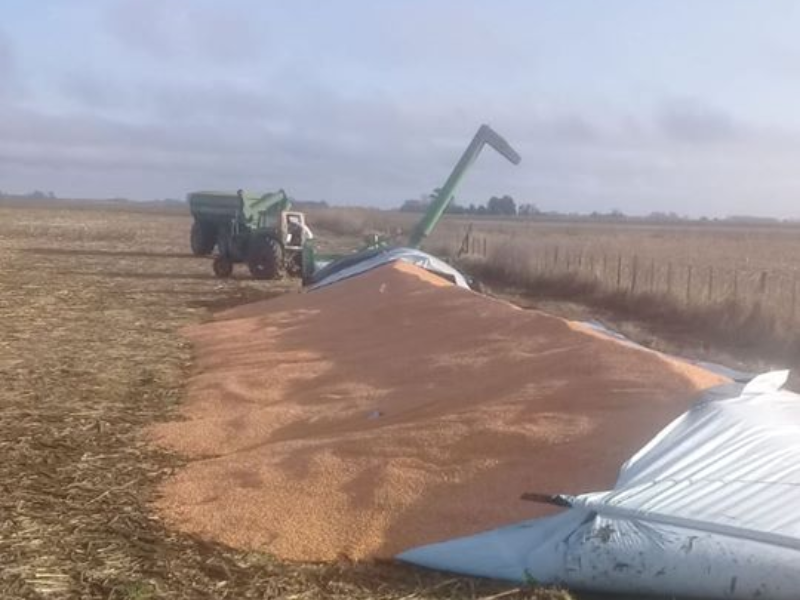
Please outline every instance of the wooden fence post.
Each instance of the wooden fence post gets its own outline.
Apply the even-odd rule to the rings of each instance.
[[[655,259],[651,257],[650,270],[650,292],[655,294],[656,282],[656,268]]]
[[[711,303],[713,294],[714,272],[713,267],[709,265],[708,272],[708,277],[707,298],[707,302]]]
[[[667,266],[667,291],[668,295],[672,296],[673,284],[673,266],[670,261]]]
[[[636,287],[638,275],[638,256],[634,254],[632,265],[632,275],[630,289],[630,294],[634,295],[636,291]]]
[[[759,282],[759,294],[762,296],[766,295],[767,289],[767,283],[768,275],[767,271],[762,271]]]
[[[616,289],[621,289],[622,266],[622,258],[621,253],[618,257],[617,266]]]
[[[688,266],[687,274],[686,297],[686,301],[688,305],[691,301],[691,295],[692,273],[693,269],[692,265]]]

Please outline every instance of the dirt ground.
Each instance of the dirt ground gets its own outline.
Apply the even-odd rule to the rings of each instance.
[[[389,564],[345,564],[319,565],[279,563],[266,555],[241,553],[167,530],[149,508],[156,486],[181,463],[180,457],[158,452],[142,442],[142,427],[174,416],[190,363],[190,349],[178,332],[182,326],[208,318],[214,310],[283,293],[295,284],[253,282],[242,268],[230,282],[212,278],[209,260],[188,255],[189,217],[176,210],[167,212],[0,206],[0,505],[0,598],[96,598],[146,600],[153,598],[566,598],[558,591],[509,590],[508,586],[435,574]]]

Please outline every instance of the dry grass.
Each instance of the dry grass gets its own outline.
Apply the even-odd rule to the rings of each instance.
[[[380,233],[390,237],[400,238],[408,235],[419,217],[420,216],[392,211],[385,211],[376,209],[353,207],[334,207],[330,208],[314,208],[306,211],[309,222],[314,227],[335,235],[359,238],[368,233]]]
[[[533,298],[577,302],[619,317],[649,323],[662,336],[681,332],[693,337],[698,345],[712,345],[749,362],[755,368],[796,365],[800,349],[800,228],[767,226],[674,225],[531,222],[475,220],[467,254],[462,257],[462,265],[480,278],[508,291],[521,292]],[[430,244],[442,252],[455,257],[464,240],[468,221],[450,218],[436,231]]]
[[[174,417],[190,362],[190,349],[177,332],[186,324],[207,318],[211,310],[284,292],[291,284],[268,284],[244,278],[221,282],[212,278],[209,261],[186,255],[189,219],[184,215],[52,208],[0,208],[0,457],[0,598],[96,598],[132,600],[195,598],[567,598],[565,592],[517,590],[493,583],[426,572],[390,564],[284,564],[264,555],[242,553],[167,530],[148,508],[157,484],[182,462],[180,457],[158,452],[141,441],[143,426]]]

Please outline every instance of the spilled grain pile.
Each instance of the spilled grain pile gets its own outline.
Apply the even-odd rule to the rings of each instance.
[[[164,485],[158,510],[175,527],[239,547],[268,551],[288,559],[319,560],[392,556],[401,550],[545,514],[548,509],[517,500],[523,491],[575,493],[611,487],[622,462],[688,405],[698,392],[721,382],[716,375],[585,331],[561,319],[515,307],[456,287],[417,267],[394,263],[318,291],[248,305],[222,314],[216,322],[193,327],[188,333],[196,348],[196,372],[189,385],[184,421],[160,425],[152,433],[158,443],[196,459]]]

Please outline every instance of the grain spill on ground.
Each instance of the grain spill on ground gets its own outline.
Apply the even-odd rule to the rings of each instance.
[[[85,204],[80,210],[63,208],[0,207],[0,497],[0,599],[101,598],[105,600],[317,598],[477,598],[507,591],[509,587],[382,564],[295,565],[283,563],[263,554],[242,552],[167,528],[149,509],[158,484],[182,463],[178,456],[153,449],[141,438],[142,427],[175,416],[190,359],[190,347],[178,333],[181,327],[207,319],[210,311],[277,294],[288,286],[258,283],[242,277],[222,284],[210,276],[210,262],[187,255],[188,218],[182,213],[94,209]],[[567,597],[561,592],[524,590],[508,597],[545,598]]]
[[[620,465],[674,417],[683,412],[700,391],[724,382],[721,378],[695,367],[588,332],[561,319],[515,307],[453,286],[417,267],[394,263],[321,290],[247,305],[222,313],[216,321],[186,330],[195,347],[195,368],[181,420],[152,428],[152,437],[165,447],[195,458],[164,485],[158,507],[168,520],[180,529],[241,548],[264,550],[292,560],[331,560],[343,555],[350,558],[391,557],[401,550],[545,514],[549,509],[517,500],[524,491],[575,493],[612,487]]]

